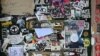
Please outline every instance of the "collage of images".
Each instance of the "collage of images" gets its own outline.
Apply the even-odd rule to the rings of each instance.
[[[0,21],[2,28],[2,37],[4,41],[3,42],[2,47],[2,51],[6,53],[7,53],[8,56],[88,56],[90,55],[91,47],[90,48],[91,44],[91,24],[90,9],[89,0],[71,0],[73,1],[66,0],[66,2],[62,2],[62,0],[52,0],[51,3],[52,4],[47,5],[49,4],[44,5],[46,4],[40,5],[42,4],[36,4],[34,11],[35,11],[34,16],[32,15],[33,16],[27,15],[29,16],[21,15],[13,15],[2,17]],[[90,53],[88,53],[89,51]]]
[[[84,48],[90,46],[91,43],[90,42],[89,38],[86,38],[82,37],[84,31],[84,29],[89,29],[89,25],[87,25],[86,23],[87,27],[85,27],[85,21],[83,20],[62,20],[46,21],[42,21],[40,22],[33,17],[28,17],[26,18],[22,16],[15,17],[10,17],[12,16],[8,17],[5,17],[5,19],[10,19],[6,21],[1,21],[2,27],[2,39],[3,37],[5,41],[2,47],[3,47],[3,51],[6,51],[7,45],[8,44],[12,45],[14,47],[9,47],[8,50],[9,52],[13,52],[15,51],[11,51],[9,50],[13,48],[16,49],[16,45],[20,46],[20,45],[24,47],[22,48],[24,52],[33,51],[40,51],[44,52],[45,51],[50,52],[52,51],[57,52],[63,50],[63,52],[75,52],[73,51],[77,52],[77,48],[79,48],[83,50],[83,49],[87,50],[87,48]],[[84,33],[86,35],[88,35],[88,33]],[[67,55],[71,55],[69,54],[71,53],[67,54]],[[80,55],[82,54],[78,54],[76,55]],[[73,49],[76,48],[75,50]],[[80,52],[79,50],[78,52]],[[84,53],[83,54],[84,56]]]

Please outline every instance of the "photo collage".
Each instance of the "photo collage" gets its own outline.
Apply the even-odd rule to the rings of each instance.
[[[0,18],[0,22],[2,29],[2,36],[3,42],[1,46],[3,52],[7,53],[8,56],[89,56],[92,54],[88,52],[91,52],[91,13],[90,0],[43,0],[45,1],[44,4],[41,4],[41,0],[34,0],[36,3],[34,11],[35,13],[32,15],[10,15]]]

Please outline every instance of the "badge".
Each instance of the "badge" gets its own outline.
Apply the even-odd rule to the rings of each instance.
[[[16,25],[12,25],[9,30],[10,30],[10,34],[15,35],[15,34],[19,34],[19,30],[20,30],[18,26]]]
[[[85,37],[89,35],[90,34],[86,31],[85,30],[84,35]]]
[[[87,38],[85,38],[84,41],[84,47],[88,47],[90,44],[90,40]]]

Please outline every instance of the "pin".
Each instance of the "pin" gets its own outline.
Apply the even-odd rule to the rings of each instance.
[[[85,37],[89,35],[90,34],[86,31],[85,30],[84,35]]]
[[[90,40],[87,38],[85,38],[84,41],[84,47],[86,47],[90,46]]]

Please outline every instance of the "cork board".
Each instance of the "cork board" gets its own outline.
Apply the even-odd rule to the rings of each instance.
[[[24,15],[28,13],[29,14],[33,14],[34,12],[34,1],[32,0],[1,0],[2,8],[2,13],[8,14],[11,15]]]

